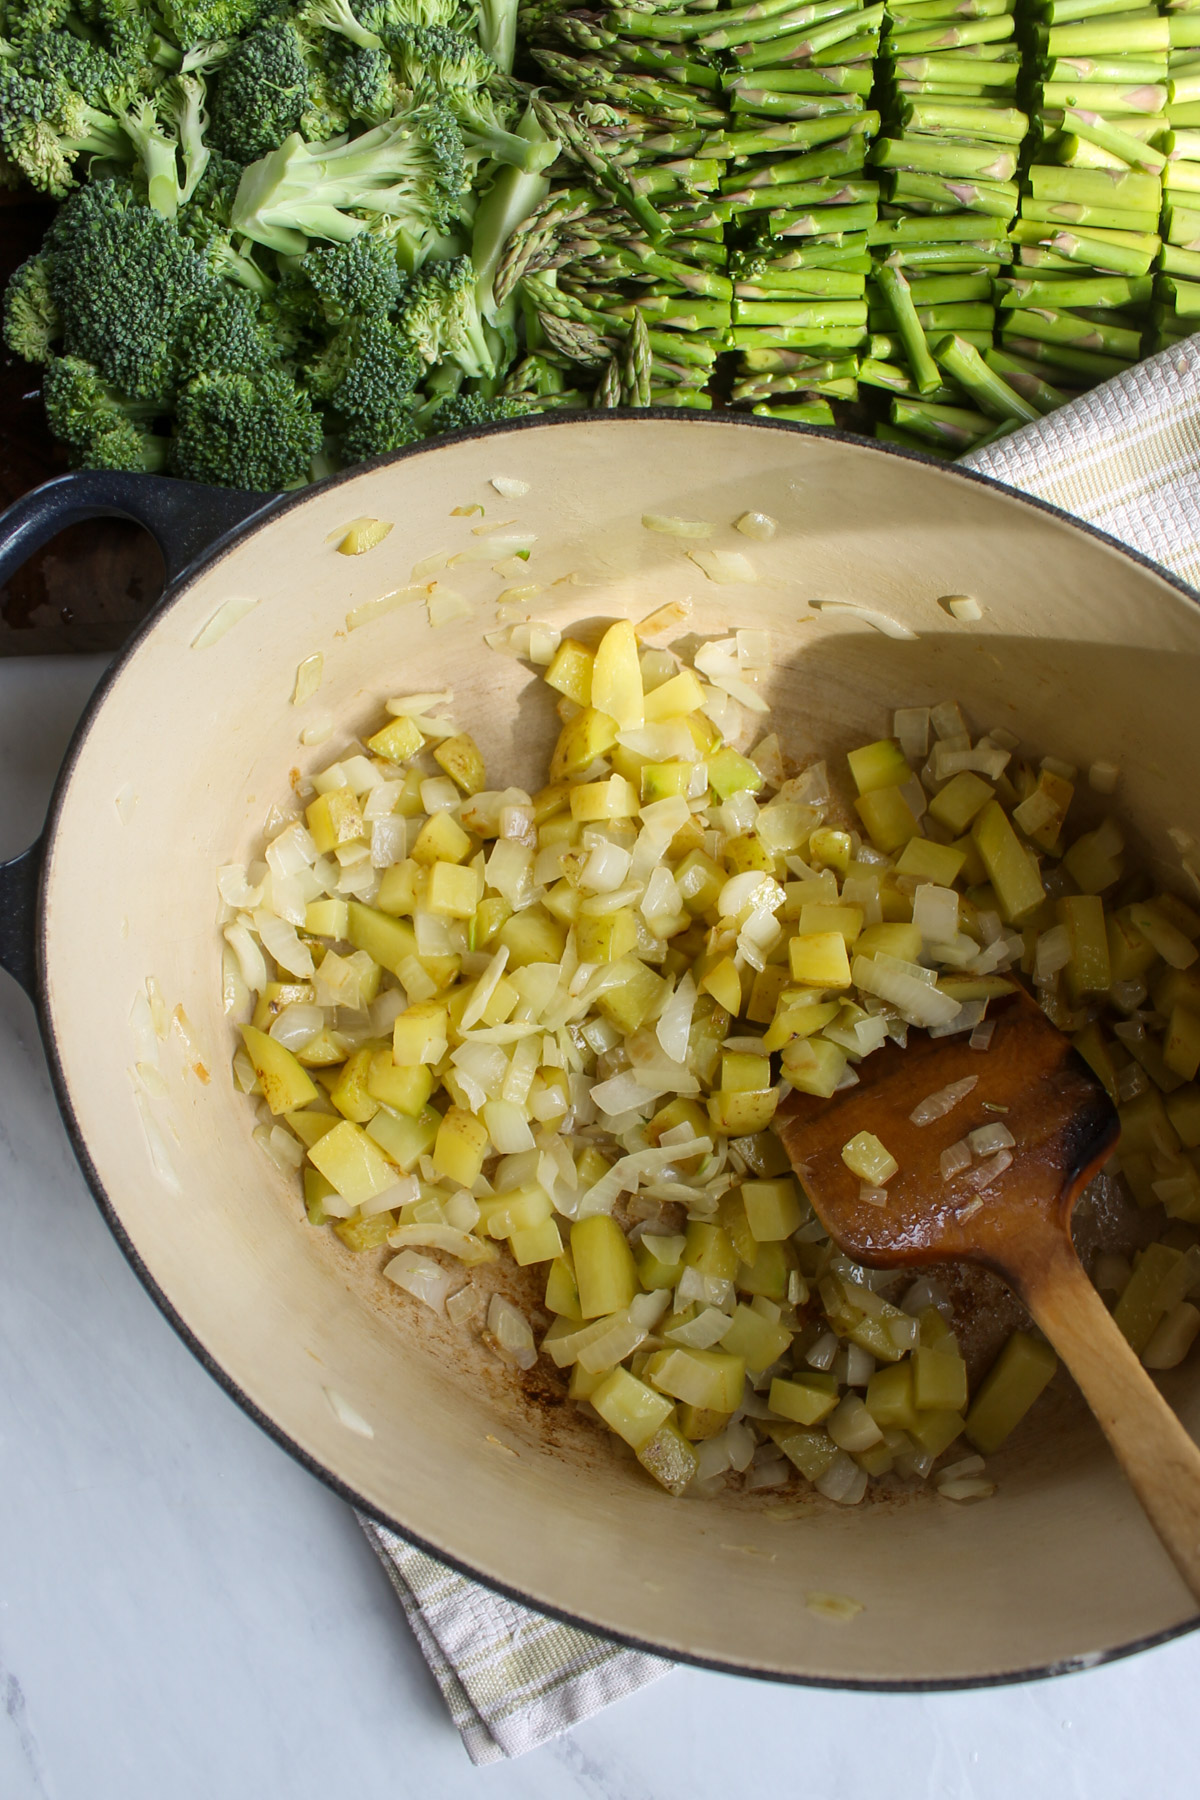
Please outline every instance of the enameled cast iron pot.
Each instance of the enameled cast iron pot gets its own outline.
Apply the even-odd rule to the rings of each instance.
[[[707,1503],[669,1500],[572,1408],[521,1397],[500,1367],[379,1276],[377,1263],[304,1226],[296,1190],[251,1142],[252,1111],[228,1076],[234,1031],[222,1011],[215,868],[257,855],[268,811],[293,799],[288,772],[321,769],[392,693],[453,687],[457,718],[480,740],[494,782],[534,783],[557,721],[526,667],[484,648],[502,581],[481,561],[449,572],[476,614],[434,631],[418,601],[348,634],[347,611],[409,583],[413,565],[433,552],[479,546],[473,502],[538,534],[525,579],[542,587],[532,608],[558,627],[687,598],[698,635],[756,623],[770,628],[779,657],[769,696],[790,754],[838,753],[888,731],[893,706],[957,698],[979,729],[999,724],[1083,767],[1100,756],[1121,765],[1120,816],[1162,880],[1180,880],[1169,826],[1200,836],[1200,611],[1194,594],[1103,536],[980,478],[869,443],[756,420],[647,413],[559,417],[434,443],[272,503],[138,477],[72,476],[26,498],[1,523],[0,577],[70,518],[110,511],[141,519],[160,538],[174,578],[161,605],[114,665],[77,730],[38,849],[0,870],[0,958],[35,997],[62,1113],[97,1201],[148,1290],[193,1350],[247,1411],[318,1475],[366,1511],[509,1594],[634,1643],[720,1668],[800,1681],[899,1688],[1000,1681],[1098,1661],[1194,1627],[1194,1608],[1093,1425],[1063,1383],[994,1464],[1000,1491],[990,1503],[959,1508],[928,1493],[848,1510],[816,1500],[792,1517],[772,1493]],[[167,1095],[151,1101],[151,1145],[127,1072],[140,1054],[130,1012],[149,975],[188,1018],[210,1081],[193,1074],[176,1035],[162,1049]],[[756,586],[713,586],[674,540],[640,527],[645,512],[717,521],[713,545],[746,550],[761,575]],[[360,559],[337,555],[330,535],[361,514],[395,522],[384,543]],[[810,602],[835,598],[875,607],[917,633],[903,642]],[[866,1608],[850,1626],[829,1625],[802,1603],[814,1588],[856,1597]],[[1200,1382],[1194,1365],[1163,1379],[1169,1399],[1200,1430]],[[323,650],[324,685],[305,709],[291,706],[297,664]],[[206,649],[194,641],[228,599],[257,604]],[[775,516],[777,537],[759,545],[727,529],[747,509]],[[967,592],[984,605],[981,624],[954,623],[937,597]],[[299,730],[320,709],[338,722],[321,748],[300,747]],[[491,476],[528,482],[519,501],[500,500]]]

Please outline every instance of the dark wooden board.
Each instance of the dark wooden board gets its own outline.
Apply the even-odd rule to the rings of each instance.
[[[162,561],[153,540],[138,527],[120,520],[98,520],[69,528],[36,554],[0,592],[0,656],[115,651],[148,611],[162,590]],[[66,469],[66,456],[45,427],[40,394],[40,369],[18,360],[5,349],[0,350],[0,508],[7,508],[20,495]],[[0,194],[0,289],[16,266],[37,249],[55,208],[4,189]]]

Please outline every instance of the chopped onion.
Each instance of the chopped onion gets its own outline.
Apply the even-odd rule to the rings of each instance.
[[[970,1168],[973,1160],[972,1152],[968,1143],[963,1139],[941,1152],[939,1160],[940,1173],[944,1181],[950,1181],[964,1170]]]
[[[972,597],[963,595],[944,596],[939,602],[952,617],[961,622],[976,622],[983,617],[983,610],[978,601]]]
[[[426,592],[425,588],[417,583],[392,591],[380,597],[362,604],[347,613],[345,623],[347,631],[353,632],[366,626],[400,607],[420,600]]]
[[[768,541],[774,537],[778,526],[776,520],[769,515],[759,512],[745,512],[735,522],[735,528],[747,536],[760,541]]]
[[[816,600],[808,602],[813,609],[828,613],[853,615],[888,637],[900,640],[915,640],[918,634],[899,621],[877,609],[849,602],[834,600]]]
[[[984,1158],[999,1150],[1013,1147],[1016,1141],[1010,1130],[1002,1123],[997,1122],[977,1128],[968,1134],[968,1141],[975,1157]]]
[[[972,1170],[969,1180],[973,1186],[979,1189],[985,1189],[996,1180],[1012,1165],[1013,1157],[1009,1150],[1001,1149]]]
[[[976,1087],[979,1077],[973,1076],[951,1083],[925,1097],[909,1115],[911,1123],[918,1126],[924,1126],[946,1115]]]
[[[213,646],[231,629],[251,612],[258,604],[258,598],[234,597],[225,601],[210,618],[191,643],[192,649],[202,649]]]
[[[532,1368],[538,1358],[532,1331],[525,1316],[518,1308],[498,1294],[493,1294],[489,1302],[487,1317],[487,1331],[499,1353],[522,1369]]]
[[[391,1280],[428,1306],[440,1316],[445,1315],[447,1296],[457,1277],[427,1257],[413,1250],[405,1250],[386,1264],[383,1272]]]
[[[503,476],[493,476],[490,480],[490,484],[496,492],[505,498],[514,499],[522,497],[530,491],[530,483],[516,478]]]
[[[645,529],[674,537],[695,539],[710,537],[715,527],[711,522],[685,519],[677,516],[650,514],[643,514],[641,522]]]
[[[715,583],[725,585],[754,583],[758,580],[757,572],[747,556],[740,552],[713,550],[687,552],[690,558],[709,580]]]
[[[971,1049],[981,1051],[987,1051],[990,1047],[991,1041],[995,1031],[995,1021],[985,1020],[976,1025],[972,1030],[968,1042]]]
[[[461,593],[438,582],[433,582],[429,587],[426,598],[428,619],[431,627],[437,628],[471,616],[472,612],[471,604]]]
[[[292,704],[299,707],[314,696],[321,684],[324,660],[322,652],[318,651],[305,658],[297,667]]]

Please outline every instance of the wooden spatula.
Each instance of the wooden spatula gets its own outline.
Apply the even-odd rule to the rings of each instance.
[[[1101,1083],[1023,990],[993,1004],[994,1033],[988,1050],[971,1049],[965,1035],[935,1039],[914,1029],[904,1050],[890,1042],[861,1062],[858,1084],[825,1100],[793,1092],[778,1110],[775,1126],[820,1220],[843,1251],[864,1265],[882,1268],[964,1259],[991,1267],[1009,1283],[1072,1372],[1157,1532],[1193,1595],[1200,1601],[1200,1451],[1160,1394],[1104,1306],[1074,1251],[1069,1222],[1078,1195],[1113,1150],[1119,1133],[1115,1111]],[[1014,1137],[1010,1164],[982,1187],[980,1163],[944,1180],[940,1154],[975,1128],[1002,1120]],[[881,1206],[861,1197],[861,1181],[842,1160],[842,1148],[862,1130],[874,1134],[899,1163]],[[948,1114],[921,1127],[909,1115],[930,1095],[973,1075],[977,1085]]]

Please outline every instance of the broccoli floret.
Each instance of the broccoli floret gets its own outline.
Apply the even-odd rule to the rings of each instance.
[[[252,30],[263,18],[276,9],[276,0],[161,0],[161,9],[168,33],[184,52],[205,43],[242,37]]]
[[[402,23],[388,34],[388,47],[404,85],[414,90],[423,90],[471,92],[497,76],[496,65],[472,39],[441,26],[425,27]]]
[[[190,480],[263,493],[304,483],[323,440],[323,430],[308,394],[285,371],[270,369],[257,374],[221,373],[199,375],[181,392],[177,406],[178,433],[173,446],[172,465],[176,473]]]
[[[299,123],[299,131],[309,142],[322,142],[339,136],[349,131],[352,120],[346,108],[344,99],[337,90],[331,71],[331,60],[320,67],[313,62],[309,63],[308,103]]]
[[[290,24],[275,22],[263,26],[237,44],[219,69],[212,109],[211,136],[218,149],[246,165],[276,148],[298,128],[309,103],[309,77],[300,37]]]
[[[476,276],[470,256],[463,256],[443,261],[426,263],[412,279],[402,299],[398,316],[403,330],[418,355],[430,366],[450,357],[467,376],[480,377],[494,373],[494,362],[476,300]]]
[[[465,393],[459,392],[442,402],[433,416],[432,430],[439,434],[453,430],[471,428],[496,423],[526,415],[530,409],[522,400],[509,396],[487,397],[479,393]]]
[[[142,0],[90,0],[85,16],[100,26],[112,53],[127,74],[146,87],[165,69],[175,70],[181,67],[184,60],[179,48],[164,35],[166,28],[160,16]]]
[[[147,429],[157,410],[153,403],[131,401],[104,381],[94,365],[77,357],[52,357],[45,372],[43,391],[47,419],[53,433],[70,445],[76,466],[130,470],[160,470],[165,466],[167,443]]]
[[[308,0],[301,13],[301,21],[308,28],[314,30],[321,28],[343,37],[350,43],[367,50],[380,50],[383,46],[381,38],[361,22],[350,4],[350,0]]]
[[[385,41],[394,30],[403,25],[441,26],[464,31],[473,29],[475,4],[467,4],[465,0],[363,0],[358,9],[362,25],[380,35]]]
[[[499,99],[481,89],[474,92],[450,92],[447,99],[462,133],[468,156],[479,162],[490,159],[510,165],[527,174],[537,174],[559,153],[556,145],[548,154],[547,145],[519,135],[514,130],[521,113],[521,101],[503,97]]]
[[[53,68],[48,54],[0,63],[0,146],[8,160],[21,170],[35,187],[60,199],[73,187],[73,162],[84,153],[116,161],[129,161],[132,148],[112,114],[91,104],[60,71]],[[35,72],[38,60],[48,69],[44,75]]]
[[[21,264],[10,279],[4,301],[4,341],[14,354],[30,363],[48,362],[52,346],[62,334],[62,323],[51,291],[48,260],[44,255],[38,255]]]
[[[309,382],[317,396],[334,410],[343,454],[348,461],[358,461],[396,448],[421,436],[413,417],[415,385],[424,371],[421,362],[412,352],[401,329],[386,317],[377,314],[345,324],[309,369]]]
[[[442,107],[422,106],[403,113],[343,145],[307,144],[298,135],[244,171],[233,208],[233,229],[284,255],[304,253],[311,238],[346,241],[366,228],[364,214],[390,220],[415,233],[446,229],[459,198],[469,187],[461,136],[451,116]]]
[[[330,91],[351,118],[372,123],[381,122],[394,114],[401,100],[386,51],[366,49],[347,44],[337,46],[332,54],[329,76]]]
[[[202,136],[207,120],[204,110],[205,89],[201,77],[185,74],[170,81],[152,99],[144,98],[119,115],[121,127],[135,148],[151,208],[174,221],[180,207],[192,196],[204,173],[211,154]]]
[[[256,294],[221,282],[191,305],[181,327],[179,341],[180,380],[185,382],[198,375],[213,371],[254,373],[270,367],[275,357],[273,341],[260,323],[260,303]]]
[[[343,245],[314,247],[300,261],[297,272],[316,295],[325,318],[334,325],[352,317],[387,313],[395,306],[408,283],[398,268],[393,248],[386,240],[364,232]]]
[[[176,344],[182,320],[190,306],[214,282],[202,255],[171,223],[137,199],[127,182],[103,179],[73,193],[55,218],[46,239],[52,296],[63,320],[66,352],[94,363],[104,377],[134,399],[166,401],[174,388]]]
[[[15,42],[21,42],[39,33],[56,31],[65,24],[72,10],[72,0],[21,0],[21,5],[6,8],[5,35]]]

